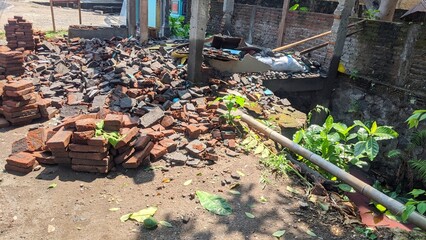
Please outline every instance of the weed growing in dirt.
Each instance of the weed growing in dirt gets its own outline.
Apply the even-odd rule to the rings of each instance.
[[[214,102],[221,101],[226,105],[227,111],[226,113],[221,115],[221,117],[225,120],[227,124],[234,126],[236,125],[236,121],[235,120],[240,118],[240,116],[234,115],[233,116],[232,111],[236,111],[239,107],[240,108],[244,107],[245,103],[245,98],[241,96],[237,96],[232,94],[230,94],[223,97],[219,97],[214,100]]]

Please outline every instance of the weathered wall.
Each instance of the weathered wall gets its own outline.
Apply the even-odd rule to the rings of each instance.
[[[274,8],[243,4],[235,4],[234,15],[232,21],[234,27],[230,33],[232,35],[242,37],[249,43],[265,47],[273,48],[277,47],[277,35],[282,12],[282,8]],[[328,14],[317,13],[289,12],[287,19],[287,26],[285,36],[285,44],[294,42],[330,30],[333,20],[333,16]],[[208,26],[207,32],[212,33],[219,33],[221,30],[221,21],[223,14],[223,3],[216,0],[211,0],[210,19]],[[312,47],[327,41],[327,37],[323,37],[307,43],[297,46],[294,50],[298,51]],[[327,49],[323,48],[312,53],[314,59],[320,62],[324,61],[326,50]]]

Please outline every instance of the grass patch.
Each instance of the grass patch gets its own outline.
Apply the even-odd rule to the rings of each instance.
[[[59,31],[54,32],[56,31],[47,31],[45,35],[46,38],[49,39],[60,37],[64,37],[63,36],[68,34],[68,31],[66,30],[57,30]]]

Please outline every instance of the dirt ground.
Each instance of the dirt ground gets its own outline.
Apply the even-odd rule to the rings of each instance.
[[[0,0],[0,31],[3,31],[3,26],[7,23],[7,19],[17,15],[23,16],[25,19],[33,22],[33,28],[36,30],[41,30],[46,31],[53,30],[51,15],[50,6],[36,3],[34,2],[50,2],[47,0],[39,0],[35,1],[29,0]],[[69,8],[54,7],[55,21],[57,30],[67,30],[69,25],[79,24],[78,15],[78,10]],[[82,24],[86,25],[107,26],[114,24],[118,24],[118,15],[106,15],[87,10],[82,10]]]
[[[257,157],[242,155],[235,158],[228,158],[223,152],[217,164],[200,168],[184,166],[169,167],[164,170],[156,169],[149,171],[142,169],[131,171],[120,168],[107,175],[72,172],[68,167],[46,166],[25,176],[15,176],[4,171],[5,159],[11,151],[12,142],[24,136],[29,128],[37,126],[37,124],[25,127],[0,129],[0,205],[0,239],[136,239],[275,239],[272,235],[277,230],[287,230],[283,239],[308,239],[307,230],[311,230],[321,239],[363,239],[349,226],[342,225],[336,212],[330,211],[326,214],[322,213],[319,208],[299,195],[288,191],[287,186],[291,185],[303,194],[303,190],[289,178],[276,178],[262,168]],[[197,189],[220,195],[227,199],[234,209],[233,214],[228,216],[217,216],[203,209],[194,194]],[[147,230],[135,222],[128,221],[123,223],[118,219],[123,215],[143,209],[149,206],[157,206],[158,210],[154,217],[158,220],[164,220],[173,224],[172,229],[161,226],[154,230]],[[234,190],[240,191],[241,195],[235,195],[229,192],[229,185],[224,186],[220,183],[225,179],[241,185]],[[238,176],[237,170],[245,174],[238,180],[232,178],[231,174]],[[159,160],[153,166],[165,166],[165,161]],[[248,218],[244,212],[251,212],[255,219]],[[184,182],[191,179],[192,184],[185,186]],[[58,185],[54,188],[47,188],[53,183]],[[110,211],[111,208],[120,208],[117,212]],[[308,207],[301,207],[303,203],[309,203]],[[267,202],[261,202],[262,195]]]

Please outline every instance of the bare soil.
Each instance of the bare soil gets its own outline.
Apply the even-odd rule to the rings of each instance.
[[[235,158],[228,158],[221,149],[220,159],[216,164],[199,168],[184,166],[176,166],[163,169],[158,168],[148,171],[141,169],[131,171],[120,168],[106,175],[75,172],[64,166],[43,166],[41,170],[33,172],[25,176],[15,176],[4,171],[5,159],[11,151],[12,142],[24,136],[30,128],[39,124],[24,127],[0,129],[0,138],[0,207],[0,239],[133,239],[275,239],[272,235],[276,230],[286,230],[284,239],[307,239],[311,237],[306,233],[309,229],[322,239],[363,239],[353,230],[353,226],[343,225],[341,215],[332,209],[325,215],[319,207],[303,198],[303,188],[289,178],[273,176],[259,164],[259,159],[253,156],[241,155]],[[129,221],[122,223],[119,219],[122,215],[143,209],[149,206],[157,206],[158,210],[154,217],[159,221],[164,220],[172,223],[173,229],[160,226],[154,230],[146,230],[138,223]],[[233,214],[229,216],[217,216],[203,209],[194,194],[197,189],[223,196],[233,207]],[[230,193],[229,185],[223,186],[221,182],[226,179],[241,185],[234,190],[240,191],[240,196]],[[245,174],[239,180],[231,178],[231,174],[237,175],[237,170]],[[289,184],[301,194],[295,194],[286,190]],[[164,161],[160,160],[152,165],[157,167],[166,165]],[[255,215],[254,219],[247,218],[245,211]],[[183,183],[192,178],[192,183],[186,187]],[[310,205],[306,208],[301,208],[302,202]],[[53,183],[58,185],[54,188],[47,188]],[[111,208],[120,208],[117,212],[110,211]],[[260,200],[262,196],[268,201],[263,203]]]

